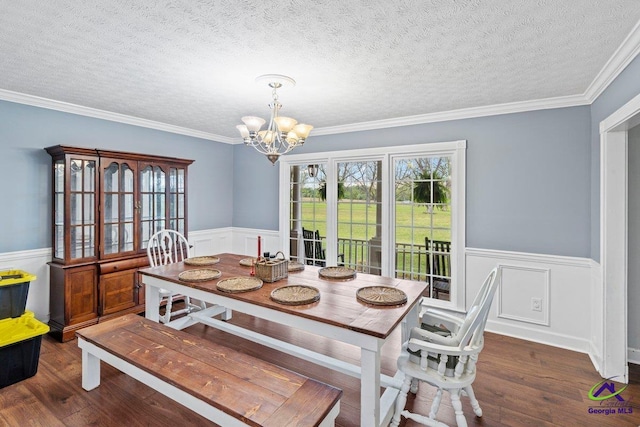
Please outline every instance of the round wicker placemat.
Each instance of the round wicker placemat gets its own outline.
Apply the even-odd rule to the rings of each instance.
[[[246,292],[256,290],[261,288],[263,284],[263,281],[257,278],[253,277],[231,277],[233,278],[224,279],[219,281],[216,286],[218,290],[225,292],[234,293]]]
[[[244,258],[239,261],[240,266],[251,267],[256,260],[256,258]]]
[[[358,300],[370,304],[384,306],[401,305],[407,302],[407,296],[404,291],[392,287],[382,286],[370,286],[358,289],[356,296]]]
[[[301,263],[294,261],[290,261],[288,265],[288,272],[293,272],[302,271],[305,269],[305,265]]]
[[[353,279],[356,275],[356,271],[353,269],[341,266],[334,266],[332,267],[325,267],[320,269],[318,273],[320,277],[330,279]]]
[[[206,281],[218,278],[221,276],[221,271],[214,269],[194,269],[190,270],[186,270],[180,273],[177,277],[181,280],[191,282],[197,282]]]
[[[285,305],[300,305],[312,303],[320,299],[320,293],[318,289],[314,287],[301,285],[290,285],[288,286],[280,287],[273,290],[270,295],[272,300]]]
[[[199,256],[197,257],[188,258],[184,260],[184,264],[189,265],[197,266],[201,266],[212,265],[220,262],[220,258],[213,256]]]

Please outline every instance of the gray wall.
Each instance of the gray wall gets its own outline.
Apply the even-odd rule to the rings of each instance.
[[[467,159],[467,246],[494,249],[584,257],[599,259],[599,122],[640,92],[640,58],[636,58],[591,106],[556,109],[343,134],[312,137],[300,152],[307,152],[426,143],[464,139],[468,140]],[[0,158],[2,206],[0,210],[0,253],[50,246],[50,160],[43,147],[61,144],[139,152],[196,159],[190,170],[189,218],[191,230],[233,226],[276,230],[278,226],[278,167],[273,167],[263,156],[244,146],[233,146],[200,139],[8,102],[0,101]]]
[[[640,257],[640,126],[637,126],[629,131],[628,164],[628,245],[628,258],[630,261],[628,267],[628,347],[636,349],[640,349],[640,310],[636,309],[640,306],[640,263],[635,261]]]
[[[297,153],[426,143],[466,139],[467,145],[467,246],[481,248],[584,257],[590,256],[590,108],[585,106],[470,119],[327,136],[310,137],[303,149],[297,149]],[[237,147],[234,159],[234,226],[263,228],[276,230],[278,226],[278,176],[264,156],[252,156],[247,147]]]
[[[231,226],[233,207],[233,147],[225,144],[129,125],[8,102],[0,101],[0,213],[0,253],[23,250],[51,247],[51,158],[42,148],[58,144],[83,147],[108,149],[171,156],[196,160],[189,169],[189,229],[194,230]]]
[[[624,70],[591,105],[591,223],[591,258],[600,262],[600,162],[600,141],[599,126],[601,121],[605,119],[634,97],[640,93],[640,56],[637,56]]]
[[[241,144],[234,146],[233,181],[234,206],[233,211],[233,226],[238,227],[278,230],[278,185],[279,163],[274,166],[265,156],[259,153],[254,149]]]

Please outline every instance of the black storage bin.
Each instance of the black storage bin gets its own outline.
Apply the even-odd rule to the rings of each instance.
[[[8,319],[0,320],[0,389],[33,376],[37,373],[42,337],[50,329],[47,325],[35,319],[32,312],[28,312],[16,319]]]
[[[36,276],[20,270],[10,270],[6,271],[0,271],[0,320],[8,318],[16,318],[22,316],[25,312],[26,304],[30,282],[36,279]]]

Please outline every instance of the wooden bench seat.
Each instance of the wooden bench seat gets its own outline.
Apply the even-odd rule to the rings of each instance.
[[[223,426],[333,426],[340,407],[341,390],[253,357],[135,315],[127,315],[76,331],[78,344],[82,351],[82,387],[86,390],[91,390],[100,385],[100,359],[216,423]]]

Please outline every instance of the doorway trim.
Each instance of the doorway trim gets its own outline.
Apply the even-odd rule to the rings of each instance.
[[[597,343],[602,356],[599,372],[603,378],[608,378],[628,384],[627,349],[628,345],[627,304],[628,220],[628,130],[640,122],[640,94],[639,94],[600,123],[600,251],[602,294],[596,300],[602,303],[602,335]]]

